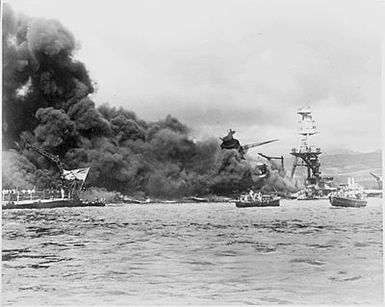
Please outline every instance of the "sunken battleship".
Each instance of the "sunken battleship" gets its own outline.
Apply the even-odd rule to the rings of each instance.
[[[293,164],[290,177],[293,179],[297,167],[305,167],[306,169],[307,176],[305,180],[305,187],[295,195],[298,200],[307,200],[323,198],[327,198],[329,194],[335,191],[337,189],[331,185],[333,185],[333,177],[322,177],[320,168],[321,164],[318,156],[322,153],[320,148],[310,144],[310,137],[319,132],[312,117],[312,111],[310,107],[303,107],[296,112],[301,116],[301,120],[299,122],[299,129],[300,139],[298,148],[293,148],[290,153],[294,158]]]

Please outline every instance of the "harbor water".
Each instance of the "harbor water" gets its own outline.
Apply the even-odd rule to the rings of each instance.
[[[383,298],[382,229],[382,199],[370,198],[366,208],[332,208],[327,200],[308,201],[282,200],[280,207],[237,209],[233,203],[159,204],[136,205],[130,204],[117,204],[99,208],[69,208],[38,210],[7,210],[2,212],[2,305],[22,305],[51,306],[55,305],[188,304],[382,304]]]

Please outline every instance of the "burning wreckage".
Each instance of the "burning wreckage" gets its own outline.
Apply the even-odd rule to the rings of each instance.
[[[240,144],[239,140],[234,138],[235,131],[230,128],[228,133],[226,136],[219,138],[222,140],[222,144],[220,145],[221,149],[225,149],[229,150],[233,149],[237,150],[242,160],[246,160],[245,156],[248,150],[252,148],[278,141],[278,139],[269,140],[261,142],[242,145]],[[261,162],[257,162],[255,169],[256,173],[259,178],[265,178],[268,174],[268,167],[266,163]],[[270,157],[264,155],[260,153],[258,154],[270,161]],[[283,162],[283,156],[282,159]]]
[[[267,191],[279,191],[283,193],[295,189],[294,185],[276,169],[271,169],[263,181],[259,179],[265,172],[262,164],[260,175],[249,162],[242,158],[248,149],[273,141],[243,145],[233,138],[233,132],[223,138],[222,148],[237,150],[221,150],[217,140],[213,138],[197,141],[191,139],[189,128],[170,115],[155,122],[148,122],[139,118],[134,112],[105,105],[97,106],[91,98],[95,88],[85,65],[74,57],[76,41],[72,33],[56,20],[32,18],[14,13],[9,5],[3,5],[3,110],[2,114],[3,134],[3,189],[45,190],[73,183],[63,183],[58,175],[56,157],[52,160],[56,165],[47,160],[49,154],[38,156],[26,148],[17,148],[13,140],[19,143],[27,142],[35,147],[59,157],[63,164],[74,170],[90,167],[86,185],[107,192],[112,191],[127,195],[165,199],[181,199],[185,197],[204,197],[210,195],[230,197],[248,190],[258,184]]]
[[[242,159],[245,159],[245,155],[249,149],[267,144],[278,141],[278,139],[276,139],[255,143],[253,143],[245,145],[241,145],[239,141],[232,136],[236,133],[231,129],[230,129],[227,135],[219,139],[221,139],[222,140],[221,149],[236,149],[239,153],[240,154]]]

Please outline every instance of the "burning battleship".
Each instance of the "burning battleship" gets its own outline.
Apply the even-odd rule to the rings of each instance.
[[[230,129],[227,135],[219,139],[221,139],[222,140],[221,149],[236,149],[239,153],[242,159],[245,159],[245,155],[249,149],[267,144],[278,141],[278,139],[269,140],[261,142],[254,143],[243,145],[240,144],[239,140],[234,138],[233,136],[236,132],[231,129]]]
[[[25,140],[39,148],[58,155],[62,161],[72,169],[79,169],[85,165],[93,166],[87,179],[90,186],[129,195],[144,195],[162,199],[175,199],[192,196],[218,195],[227,197],[246,190],[254,185],[255,168],[242,158],[248,149],[265,143],[242,145],[233,136],[233,130],[222,139],[222,149],[236,149],[222,152],[216,139],[211,138],[196,142],[192,141],[189,128],[171,115],[154,122],[148,122],[138,117],[133,111],[106,105],[98,105],[92,99],[94,87],[86,65],[75,58],[76,40],[73,34],[57,20],[32,18],[15,14],[9,5],[4,5],[3,21],[3,128],[3,189],[21,188],[42,190],[56,186],[57,171],[43,159],[39,159],[24,148],[15,148],[13,140],[21,143]],[[268,188],[286,191],[289,184],[280,177],[265,176]],[[68,190],[73,190],[71,181]],[[76,183],[76,191],[81,184]],[[260,168],[264,172],[263,163]]]
[[[235,131],[231,129],[229,129],[229,131],[227,135],[223,137],[219,138],[222,140],[222,144],[220,145],[221,149],[229,150],[233,149],[237,150],[241,158],[241,159],[246,160],[245,156],[248,150],[252,148],[278,141],[278,139],[274,139],[260,142],[250,143],[252,144],[241,145],[239,140],[234,138]],[[258,177],[262,178],[266,177],[268,168],[266,164],[261,162],[258,162],[255,167],[255,171]]]
[[[277,194],[284,197],[289,197],[290,194],[297,190],[293,182],[286,174],[284,166],[284,156],[269,156],[259,152],[258,156],[262,157],[256,160],[252,157],[250,157],[244,162],[252,166],[252,170],[253,184],[248,187],[262,192],[267,195],[272,194]],[[273,139],[265,141],[242,145],[239,140],[234,138],[235,130],[230,129],[227,135],[220,138],[222,142],[220,146],[222,150],[236,150],[241,161],[246,160],[246,154],[249,149],[271,143],[278,141],[278,139]],[[272,160],[279,160],[281,163],[276,163]]]

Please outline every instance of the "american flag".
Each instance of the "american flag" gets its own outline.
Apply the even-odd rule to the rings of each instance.
[[[73,180],[75,179],[84,181],[86,178],[88,174],[89,168],[78,168],[80,169],[68,170],[63,170],[63,175],[65,179],[69,180]]]

